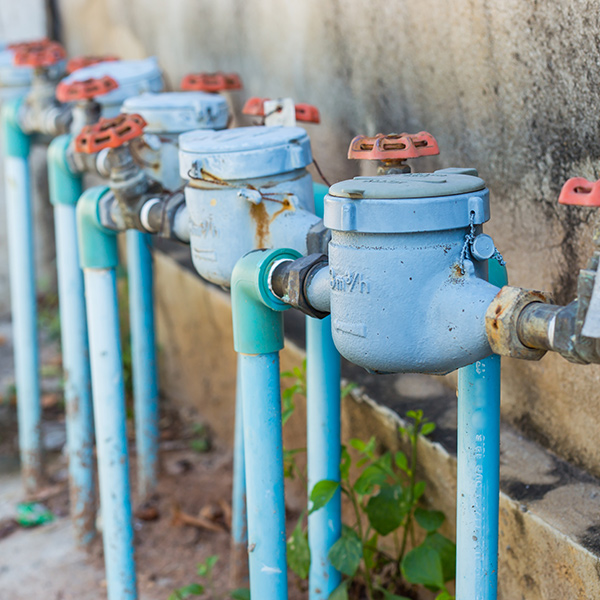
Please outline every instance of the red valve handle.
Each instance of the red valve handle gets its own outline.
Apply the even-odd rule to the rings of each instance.
[[[79,69],[103,62],[115,62],[120,60],[120,58],[114,55],[99,55],[93,56],[83,56],[71,58],[67,63],[66,68],[66,72],[70,74]]]
[[[320,114],[318,109],[313,105],[308,104],[304,103],[300,103],[295,105],[296,120],[303,122],[320,123]]]
[[[303,103],[295,105],[295,116],[297,121],[320,123],[320,115],[318,110],[315,106],[308,104]],[[271,100],[268,98],[251,97],[246,102],[241,113],[252,116],[264,117],[265,115],[264,102]]]
[[[139,114],[121,114],[113,119],[101,119],[98,123],[84,127],[75,140],[75,151],[90,154],[98,152],[106,148],[117,148],[129,141],[141,135],[147,123]]]
[[[111,76],[106,76],[96,79],[92,78],[82,81],[73,81],[69,83],[64,81],[60,82],[56,89],[56,97],[61,102],[69,102],[83,100],[90,100],[98,96],[106,94],[118,88],[118,83]]]
[[[217,73],[194,73],[184,76],[181,83],[181,89],[185,91],[201,91],[215,93],[228,90],[237,90],[242,89],[242,84],[240,76],[234,73],[215,72]]]
[[[14,56],[13,61],[16,66],[28,66],[36,68],[44,67],[48,67],[58,63],[66,58],[66,50],[57,42],[45,38],[40,40],[29,42],[13,44],[8,47],[14,51]]]
[[[576,177],[568,180],[563,186],[559,198],[559,204],[596,207],[600,207],[600,180],[595,182],[591,182],[584,178],[580,177]]]
[[[425,156],[439,155],[439,148],[437,142],[431,134],[423,131],[416,134],[403,133],[399,134],[378,134],[372,137],[357,135],[351,142],[348,153],[348,159],[362,159],[388,161],[393,160],[403,160]]]

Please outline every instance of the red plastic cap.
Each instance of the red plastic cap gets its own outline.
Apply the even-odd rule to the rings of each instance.
[[[69,60],[66,67],[67,74],[70,74],[79,69],[96,64],[104,62],[115,62],[120,60],[120,58],[114,55],[99,55],[95,56],[85,56],[75,57]]]
[[[265,114],[264,109],[264,103],[269,100],[268,98],[250,97],[246,102],[241,112],[246,115],[264,117]]]
[[[66,51],[59,43],[48,39],[37,40],[37,41],[13,44],[8,47],[14,51],[14,64],[18,66],[28,66],[36,68],[43,67],[48,67],[58,63],[66,58]]]
[[[303,103],[301,104],[296,104],[295,106],[296,120],[303,122],[320,123],[320,115],[319,111],[315,106],[308,104]]]
[[[318,110],[315,106],[308,104],[295,104],[295,116],[297,121],[320,123],[320,115]],[[247,100],[241,112],[246,115],[264,117],[265,115],[264,102],[271,100],[268,98],[251,97]]]
[[[56,97],[61,102],[68,102],[84,100],[90,100],[96,97],[110,92],[119,87],[117,82],[111,76],[106,76],[96,79],[93,78],[82,81],[75,81],[68,83],[63,81],[58,84],[56,91]]]
[[[403,160],[425,156],[439,155],[439,148],[437,142],[433,136],[425,131],[414,134],[403,133],[399,134],[378,134],[372,137],[364,136],[357,136],[352,140],[348,153],[348,159],[362,159],[386,161],[391,160]]]
[[[181,89],[185,91],[202,91],[215,93],[228,90],[237,90],[242,89],[242,84],[240,76],[235,73],[228,73],[219,72],[215,73],[196,73],[186,75],[182,80],[181,85]]]
[[[112,119],[101,119],[98,123],[84,127],[75,140],[75,150],[78,152],[91,154],[107,148],[116,148],[121,146],[125,143],[141,135],[147,122],[138,114],[122,114]]]
[[[570,178],[564,185],[559,196],[559,204],[596,207],[600,207],[600,180],[595,182],[591,182],[584,178],[580,177]]]

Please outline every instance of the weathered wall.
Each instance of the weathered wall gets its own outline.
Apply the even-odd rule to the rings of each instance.
[[[600,99],[599,49],[600,13],[592,0],[446,0],[384,0],[306,0],[302,2],[263,0],[175,0],[165,3],[149,0],[58,0],[62,32],[71,53],[112,51],[131,58],[156,53],[174,85],[186,71],[228,69],[240,72],[246,85],[243,95],[288,95],[320,106],[323,124],[310,129],[315,156],[332,181],[355,174],[358,167],[345,159],[348,142],[355,133],[427,129],[437,137],[443,154],[422,164],[418,168],[464,165],[476,166],[491,188],[493,217],[488,229],[507,259],[513,284],[550,290],[564,303],[574,295],[577,271],[590,253],[594,211],[558,206],[556,197],[565,179],[576,174],[596,179],[600,146],[597,106]],[[600,420],[599,367],[575,367],[556,357],[548,357],[535,365],[505,360],[503,416],[560,454],[600,475],[600,445],[593,444]]]

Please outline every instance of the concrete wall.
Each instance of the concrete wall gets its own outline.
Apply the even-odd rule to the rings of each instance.
[[[34,195],[34,209],[36,252],[36,265],[40,290],[54,289],[54,236],[52,212],[47,199],[47,181],[45,163],[45,149],[37,147],[32,150],[31,162],[34,179],[33,191]],[[18,2],[0,1],[0,42],[7,43],[39,38],[48,35],[46,6],[44,0],[22,0]],[[10,308],[9,289],[8,256],[6,228],[6,210],[4,202],[4,182],[2,168],[2,158],[0,153],[0,207],[0,316],[7,314]]]

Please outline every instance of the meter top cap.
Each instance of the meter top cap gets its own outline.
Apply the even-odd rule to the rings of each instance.
[[[367,177],[359,177],[334,184],[325,198],[324,225],[332,230],[376,233],[398,233],[435,231],[467,227],[472,223],[478,225],[489,220],[489,194],[484,182],[473,169],[450,168],[428,173],[413,173]]]
[[[193,129],[222,129],[227,126],[228,118],[228,108],[226,100],[221,96],[207,93],[190,91],[186,92],[147,93],[129,98],[124,102],[121,111],[127,113],[134,113],[142,115],[147,124],[144,131],[151,133],[179,133],[189,131]]]
[[[307,167],[312,161],[312,157],[309,138],[305,130],[297,127],[272,127],[256,126],[238,128],[213,132],[198,130],[182,134],[179,138],[180,158],[180,176],[186,180],[200,178],[203,171],[221,179],[232,180],[258,178],[278,175]]]
[[[143,60],[131,60],[102,62],[78,69],[62,80],[67,84],[77,81],[83,81],[91,79],[100,79],[106,76],[113,78],[117,82],[119,87],[108,93],[97,97],[97,101],[102,105],[113,104],[120,104],[129,97],[141,94],[145,92],[160,92],[163,87],[162,73],[154,56]]]
[[[0,44],[0,87],[11,87],[28,86],[31,82],[33,74],[33,68],[25,66],[16,66],[14,63],[15,50]]]

